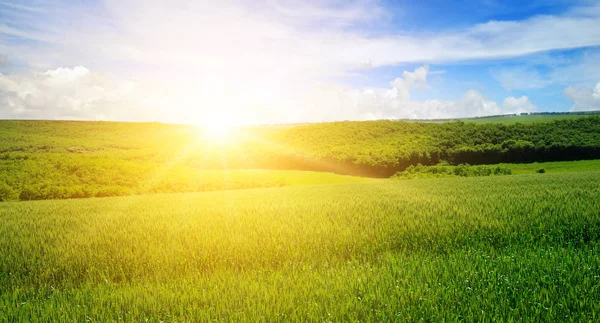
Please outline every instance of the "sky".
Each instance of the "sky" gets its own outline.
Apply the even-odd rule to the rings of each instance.
[[[317,122],[348,120],[452,118],[530,112],[600,110],[600,1],[552,0],[540,1],[460,0],[452,1],[304,0],[222,0],[216,1],[192,0],[0,0],[0,119],[46,119],[140,121],[205,124],[215,123],[236,125]]]

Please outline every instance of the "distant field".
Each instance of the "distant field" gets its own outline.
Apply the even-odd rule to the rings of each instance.
[[[0,203],[0,322],[47,320],[78,321],[285,321],[457,321],[600,321],[600,216],[600,172],[591,172],[391,181],[214,192],[50,201]]]
[[[403,119],[403,121],[414,122],[422,122],[441,123],[461,121],[466,122],[472,122],[477,124],[498,123],[502,124],[531,123],[549,122],[563,120],[570,120],[574,119],[600,115],[600,111],[587,111],[583,112],[571,112],[538,114],[518,115],[510,115],[488,116],[467,118],[449,119]]]
[[[520,164],[506,164],[508,163],[493,165],[507,168],[511,170],[513,174],[532,174],[537,172],[538,170],[543,169],[548,173],[580,172],[593,171],[600,171],[600,160],[589,160],[585,161],[554,162]]]
[[[551,114],[545,115],[503,116],[497,117],[475,118],[471,118],[459,119],[465,122],[471,122],[479,124],[492,123],[512,124],[519,123],[530,123],[549,122],[559,120],[567,120],[588,117],[592,115],[599,115],[600,113],[594,113],[596,114],[582,115],[553,115]]]

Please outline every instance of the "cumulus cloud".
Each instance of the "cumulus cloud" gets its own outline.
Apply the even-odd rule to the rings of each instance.
[[[534,112],[537,107],[532,103],[529,100],[527,96],[522,96],[518,98],[512,97],[508,97],[504,99],[502,106],[504,111],[508,111],[508,113],[513,113]]]
[[[423,87],[426,83],[427,79],[427,75],[429,71],[429,66],[425,65],[416,69],[412,72],[404,71],[401,78],[396,78],[391,84],[393,88],[394,94],[399,100],[408,101],[410,100],[410,96],[409,92],[411,88],[418,87]]]
[[[86,120],[144,120],[152,117],[152,110],[141,111],[134,89],[135,85],[131,82],[120,82],[106,76],[92,73],[82,65],[71,68],[63,67],[39,73],[30,73],[6,75],[0,74],[0,117],[14,119],[63,119]]]
[[[525,95],[519,98],[507,97],[501,105],[488,99],[480,93],[474,90],[467,91],[462,98],[454,101],[448,100],[435,100],[415,101],[410,99],[410,90],[417,86],[425,86],[428,72],[428,66],[423,66],[412,72],[404,72],[402,77],[391,82],[391,88],[387,89],[379,88],[370,88],[363,90],[355,90],[346,92],[355,110],[372,119],[418,119],[441,118],[454,118],[503,114],[530,112],[535,111],[536,107]]]
[[[569,86],[564,90],[564,94],[575,102],[570,109],[570,111],[585,111],[600,110],[600,82],[598,82],[593,89],[586,87],[575,87]]]

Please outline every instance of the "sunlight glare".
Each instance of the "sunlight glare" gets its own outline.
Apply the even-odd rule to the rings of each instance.
[[[226,124],[222,123],[213,123],[209,124],[205,124],[204,127],[206,133],[209,138],[216,140],[222,140],[229,136],[230,130],[230,126]]]
[[[233,123],[228,119],[223,116],[217,115],[213,115],[203,120],[200,124],[203,130],[204,135],[204,139],[214,143],[220,143],[225,141],[229,139],[233,132]]]

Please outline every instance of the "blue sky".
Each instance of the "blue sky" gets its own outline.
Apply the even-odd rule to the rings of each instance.
[[[396,26],[405,30],[424,31],[435,31],[468,27],[474,24],[486,22],[492,20],[508,21],[521,20],[538,15],[550,15],[561,14],[573,6],[578,5],[577,1],[563,0],[551,0],[543,1],[535,0],[527,1],[505,0],[496,0],[480,1],[468,0],[446,1],[442,0],[420,1],[402,0],[398,1],[386,1],[384,6],[394,8],[395,16],[393,20]]]
[[[474,88],[486,93],[490,99],[498,101],[507,96],[528,96],[538,107],[539,111],[567,111],[573,103],[562,91],[568,86],[593,87],[600,79],[597,69],[586,73],[585,69],[561,79],[557,79],[552,74],[587,63],[593,65],[596,61],[588,58],[594,56],[600,59],[600,46],[586,46],[575,48],[551,50],[526,55],[497,59],[455,61],[450,63],[440,62],[431,63],[426,61],[376,68],[342,80],[353,86],[362,87],[374,86],[385,87],[394,78],[405,70],[412,70],[424,64],[430,64],[431,69],[442,73],[434,79],[441,86],[416,91],[414,97],[420,99],[437,98],[451,100],[460,97],[466,90]],[[594,3],[589,1],[570,1],[562,0],[540,1],[474,1],[470,0],[456,1],[412,1],[386,1],[385,6],[393,9],[395,16],[391,17],[385,30],[400,30],[419,34],[460,29],[492,21],[518,21],[543,15],[559,15],[579,6]],[[533,80],[529,80],[532,87],[510,86],[505,78],[512,72],[517,77],[521,77],[524,83],[528,81],[524,76],[546,82],[542,85],[532,86]]]
[[[511,58],[503,59],[430,64],[431,70],[441,73],[431,78],[431,83],[437,85],[414,92],[414,98],[423,100],[433,98],[449,100],[459,98],[467,89],[475,89],[485,93],[487,97],[493,100],[500,101],[507,96],[526,96],[537,105],[539,111],[568,111],[573,103],[562,91],[568,86],[593,87],[600,80],[598,70],[586,72],[585,64],[593,65],[597,61],[589,57],[596,57],[600,60],[600,48],[594,47],[583,47],[574,49],[550,51]],[[356,87],[366,87],[371,86],[386,87],[390,81],[405,70],[412,70],[426,63],[422,62],[392,66],[386,66],[365,71],[358,75],[345,78],[340,81]],[[512,75],[522,81],[517,84],[508,80],[508,75]],[[557,78],[557,74],[567,70],[572,70],[563,78]]]
[[[71,119],[182,122],[216,122],[237,124],[379,119],[456,117],[541,111],[600,110],[600,1],[462,1],[428,1],[328,0],[318,1],[276,0],[261,2],[239,0],[209,1],[107,0],[85,1],[0,0],[0,118]]]

